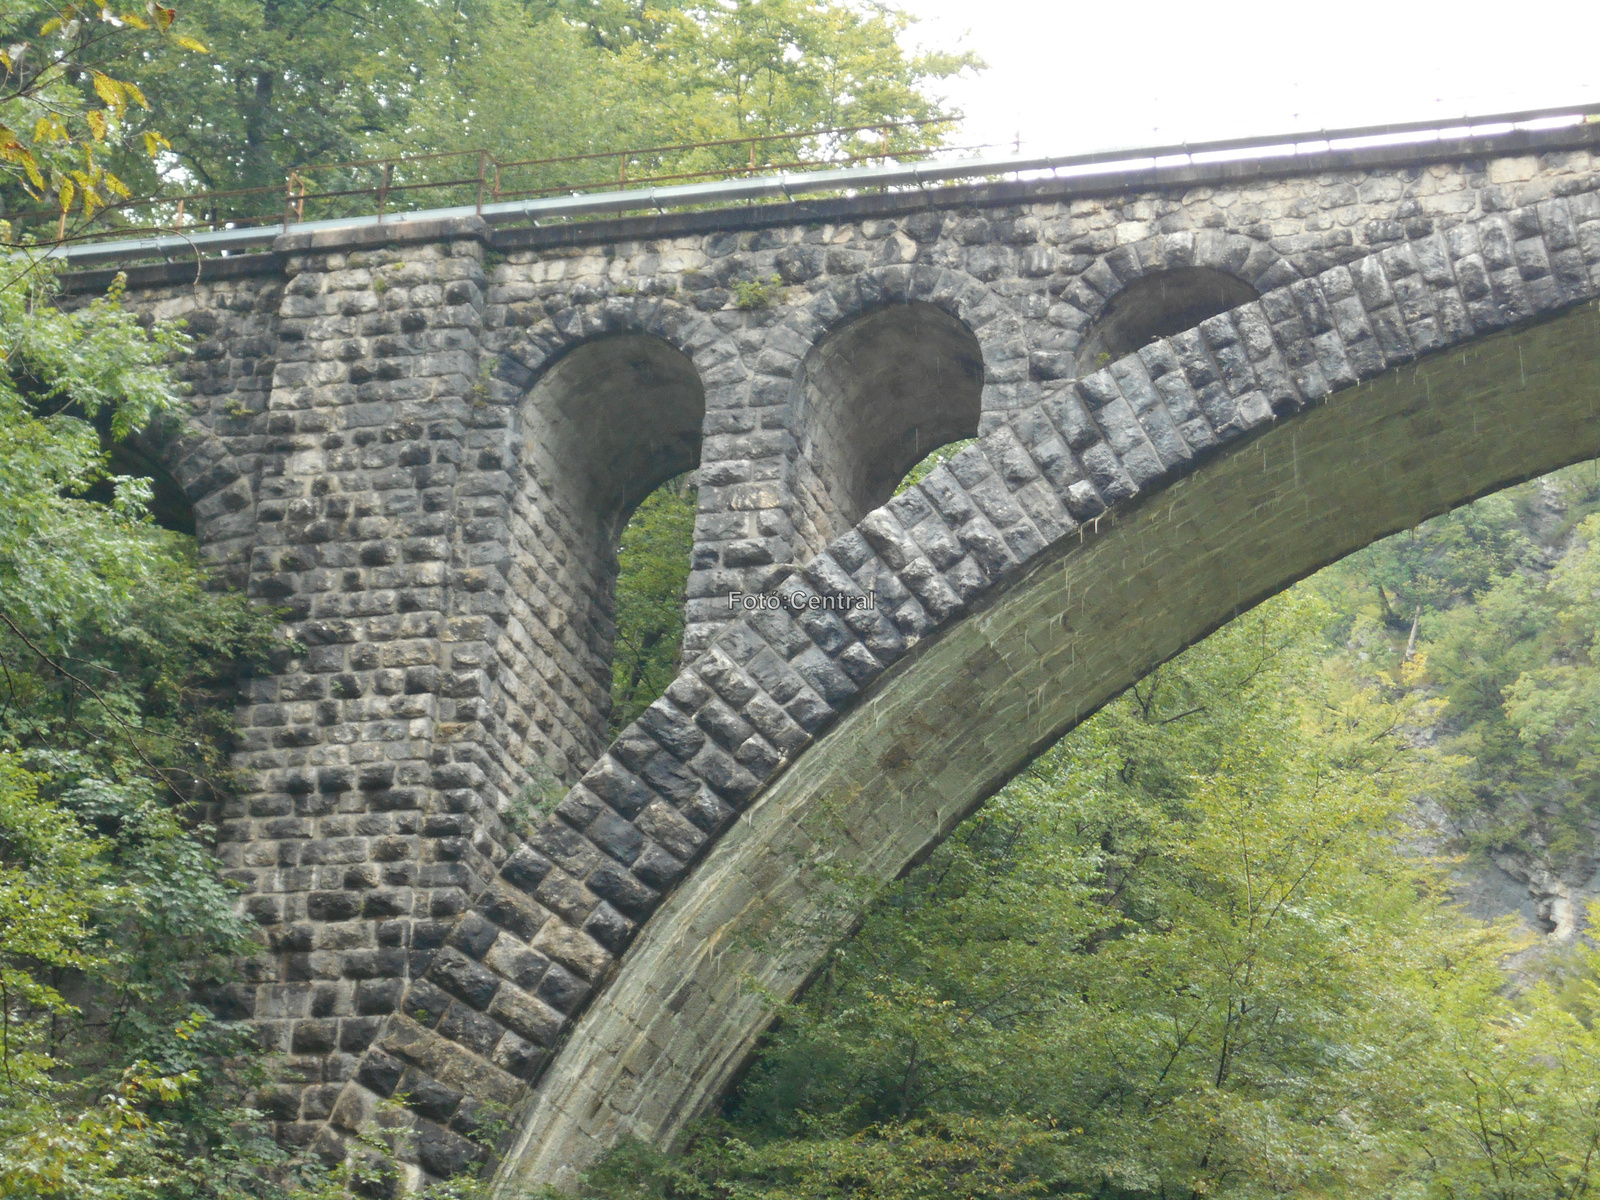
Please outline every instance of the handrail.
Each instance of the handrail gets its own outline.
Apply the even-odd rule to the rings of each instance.
[[[284,232],[317,232],[403,222],[442,221],[479,216],[490,225],[681,208],[742,201],[787,200],[803,195],[874,188],[919,188],[955,180],[1050,172],[1057,177],[1154,176],[1211,162],[1266,160],[1324,154],[1357,154],[1361,150],[1500,136],[1516,131],[1533,132],[1568,128],[1600,120],[1600,103],[1451,119],[1393,123],[1329,130],[1302,130],[1279,134],[1105,149],[1068,155],[1015,155],[774,174],[666,187],[635,188],[425,210],[256,225],[186,234],[152,230],[150,236],[87,244],[55,243],[42,256],[81,263],[268,246]]]

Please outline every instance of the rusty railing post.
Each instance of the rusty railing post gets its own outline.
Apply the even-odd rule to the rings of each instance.
[[[385,209],[387,196],[392,179],[393,163],[391,160],[384,163],[378,201],[378,217],[381,221]]]
[[[477,183],[477,192],[476,209],[477,215],[481,216],[484,199],[484,191],[488,157],[488,153],[485,149],[479,151],[479,159]]]

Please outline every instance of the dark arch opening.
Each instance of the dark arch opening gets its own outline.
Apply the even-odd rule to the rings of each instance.
[[[1145,346],[1152,340],[1182,332],[1213,316],[1258,299],[1260,294],[1250,285],[1226,272],[1206,267],[1182,267],[1143,276],[1114,296],[1089,328],[1080,347],[1077,366],[1081,377]]]
[[[152,492],[149,514],[160,527],[192,537],[197,535],[196,515],[182,486],[156,453],[132,437],[116,440],[110,435],[108,419],[97,422],[102,449],[107,455],[108,476],[129,476],[150,480]],[[105,478],[93,485],[85,494],[86,498],[108,505],[114,499],[115,488],[111,478]]]
[[[977,339],[963,323],[932,304],[916,303],[873,310],[829,333],[808,354],[798,378],[794,400],[795,426],[803,468],[811,476],[796,490],[823,539],[840,532],[889,499],[902,477],[936,448],[977,434],[984,379],[983,353]]]
[[[562,477],[593,527],[613,543],[637,504],[663,482],[698,467],[705,406],[703,385],[689,358],[657,337],[630,334],[606,338],[580,346],[557,361],[535,386],[529,398],[525,429],[534,458],[542,450],[548,466]]]
[[[654,491],[698,467],[705,410],[704,388],[690,358],[664,341],[649,335],[623,334],[583,344],[556,361],[530,391],[521,408],[524,487],[516,500],[517,582],[522,621],[532,629],[527,682],[548,714],[546,734],[557,761],[546,764],[568,780],[595,758],[610,738],[620,541],[631,516]]]

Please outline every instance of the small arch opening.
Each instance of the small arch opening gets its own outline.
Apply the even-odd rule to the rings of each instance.
[[[613,543],[636,506],[659,485],[698,466],[705,408],[704,389],[689,357],[658,338],[644,335],[620,335],[585,344],[560,359],[535,386],[529,400],[531,420],[525,425],[531,459],[542,459],[547,469],[563,478],[575,516]]]
[[[1087,331],[1078,353],[1078,373],[1083,376],[1138,350],[1158,338],[1167,337],[1190,328],[1211,317],[1260,298],[1253,286],[1223,271],[1205,267],[1183,267],[1151,274],[1134,281],[1112,298]]]
[[[98,481],[86,491],[85,498],[109,505],[115,497],[114,476],[128,476],[150,480],[152,494],[149,509],[152,520],[162,528],[192,537],[197,536],[197,522],[194,510],[183,487],[157,454],[135,436],[118,439],[112,437],[108,413],[104,418],[95,422],[102,450],[107,455],[107,477]]]
[[[694,496],[690,475],[699,465],[706,399],[698,373],[688,356],[654,336],[626,334],[585,343],[559,359],[534,386],[521,406],[523,486],[515,502],[515,535],[519,550],[512,590],[519,595],[519,622],[530,630],[526,683],[553,754],[546,761],[568,782],[591,762],[612,736],[618,636],[630,643],[649,641],[642,674],[629,696],[647,692],[663,638],[673,642],[667,660],[675,656],[682,629],[681,613],[662,623],[650,606],[662,596],[681,609],[682,577],[687,577],[688,547],[668,571],[673,580],[622,580],[620,590],[635,598],[642,590],[648,598],[631,607],[651,619],[649,629],[619,629],[619,571],[636,563],[648,574],[674,553],[686,506],[692,531]],[[656,537],[625,533],[637,512]]]
[[[794,406],[803,477],[797,492],[823,543],[888,500],[907,473],[937,448],[977,435],[985,373],[982,350],[975,336],[963,323],[932,304],[917,303],[876,309],[831,332],[809,352],[797,382]]]

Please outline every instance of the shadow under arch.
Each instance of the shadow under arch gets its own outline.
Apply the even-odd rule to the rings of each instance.
[[[1257,288],[1223,269],[1205,266],[1182,266],[1153,272],[1140,276],[1110,298],[1105,307],[1086,330],[1078,354],[1078,375],[1087,375],[1110,362],[1136,352],[1155,339],[1170,336],[1199,325],[1204,320],[1260,298]]]
[[[918,301],[874,308],[829,331],[808,351],[795,380],[791,404],[802,482],[795,495],[816,528],[836,532],[849,527],[887,500],[906,473],[933,450],[978,433],[985,379],[984,354],[978,339],[964,323],[935,304]]]
[[[514,534],[520,553],[513,589],[528,607],[525,619],[545,624],[565,677],[579,685],[581,698],[559,701],[567,711],[564,723],[584,749],[567,755],[566,775],[585,767],[608,741],[619,537],[635,509],[656,487],[699,466],[706,404],[701,378],[689,356],[652,333],[622,332],[580,343],[552,361],[528,390],[519,406],[520,489],[514,505]],[[558,601],[541,606],[529,599],[541,596]]]
[[[555,1064],[498,1181],[500,1196],[541,1181],[570,1186],[578,1169],[621,1135],[669,1145],[712,1103],[751,1055],[772,1014],[771,999],[795,995],[854,914],[836,899],[840,874],[885,880],[905,872],[1035,755],[1145,673],[1261,600],[1359,547],[1517,481],[1600,455],[1600,315],[1590,301],[1534,324],[1482,336],[1343,388],[1289,420],[1260,422],[1255,433],[1045,549],[1018,574],[887,670],[741,817],[646,924],[611,985],[584,1014]]]
[[[108,473],[112,476],[128,476],[150,480],[151,489],[150,516],[157,525],[171,531],[197,538],[198,524],[195,509],[181,483],[168,467],[160,449],[134,437],[115,440],[102,430],[101,438],[102,450],[107,456]],[[115,489],[110,479],[103,479],[86,493],[87,498],[104,503],[111,502]]]
[[[639,333],[620,333],[580,344],[553,362],[529,391],[522,408],[526,462],[562,480],[573,518],[613,542],[637,504],[658,485],[699,465],[706,393],[690,357],[657,336]]]

